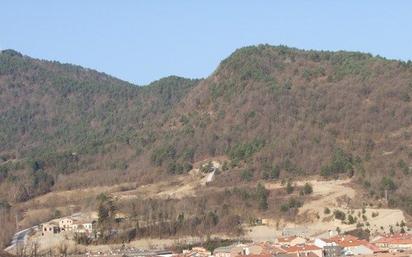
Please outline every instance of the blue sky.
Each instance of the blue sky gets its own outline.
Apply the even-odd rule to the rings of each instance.
[[[256,1],[228,0],[192,1],[152,0],[142,1],[68,0],[64,1],[44,0],[35,1],[3,0],[0,4],[2,10],[0,17],[0,49],[12,48],[33,57],[77,64],[104,72],[128,81],[142,85],[165,76],[174,75],[195,78],[208,76],[217,67],[218,63],[236,49],[248,45],[263,43],[275,45],[281,44],[305,49],[352,50],[378,54],[387,58],[408,60],[412,59],[412,1],[346,0]]]

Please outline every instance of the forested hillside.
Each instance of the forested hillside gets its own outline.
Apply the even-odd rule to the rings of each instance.
[[[280,46],[259,45],[239,49],[221,63],[212,75],[202,81],[172,77],[165,78],[146,86],[138,87],[98,72],[71,65],[33,59],[10,50],[3,51],[0,56],[0,186],[2,198],[10,202],[22,201],[51,190],[105,184],[114,184],[122,181],[160,179],[189,171],[193,163],[214,156],[227,156],[229,160],[224,164],[224,171],[218,176],[224,185],[263,179],[284,179],[317,174],[329,179],[339,176],[356,176],[360,186],[373,198],[380,199],[386,189],[391,193],[390,204],[400,206],[412,213],[411,177],[412,143],[412,64],[354,52],[336,52],[306,51]]]
[[[104,157],[113,154],[120,147],[122,156],[137,155],[154,139],[151,131],[161,119],[198,81],[174,77],[165,78],[144,87],[138,87],[103,74],[76,66],[32,59],[8,49],[0,54],[0,149],[2,164],[0,172],[0,183],[13,184],[18,192],[6,190],[11,198],[18,201],[26,200],[34,195],[47,192],[59,180],[58,175],[67,175],[80,170],[97,169],[127,169],[127,160],[117,158],[107,160],[100,164]]]

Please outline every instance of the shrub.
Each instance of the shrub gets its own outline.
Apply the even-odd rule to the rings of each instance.
[[[291,182],[289,181],[288,181],[286,186],[286,190],[287,194],[289,194],[293,193],[294,189],[294,188]]]
[[[313,192],[313,188],[311,184],[307,183],[306,182],[303,188],[303,192],[305,195],[310,194],[314,193]]]
[[[349,213],[348,218],[348,224],[354,224],[356,222],[355,218],[351,215]]]
[[[334,213],[335,219],[338,219],[344,221],[346,218],[346,216],[344,212],[339,210],[335,210]]]
[[[291,209],[296,209],[302,206],[302,202],[293,197],[291,197],[288,201],[288,202],[281,205],[281,211],[284,212],[285,212]]]

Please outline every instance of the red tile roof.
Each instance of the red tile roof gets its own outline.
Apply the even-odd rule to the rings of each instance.
[[[294,246],[286,247],[282,247],[282,249],[288,253],[300,252],[305,251],[311,251],[318,250],[322,249],[314,245],[296,245]]]
[[[341,236],[337,236],[333,237],[326,241],[330,242],[334,242],[340,246],[346,248],[344,247],[348,247],[361,246],[362,245],[369,248],[370,249],[375,252],[380,252],[381,250],[380,248],[373,244],[372,244],[365,240],[362,240],[354,236],[350,235],[345,235]]]
[[[412,235],[408,234],[393,234],[395,235],[391,235],[385,236],[375,241],[374,243],[379,244],[412,244]]]
[[[263,254],[252,254],[246,256],[248,257],[272,257],[272,255],[270,254],[265,253]],[[238,255],[238,257],[244,257],[244,255]]]

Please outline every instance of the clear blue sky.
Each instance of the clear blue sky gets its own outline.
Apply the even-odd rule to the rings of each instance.
[[[353,50],[373,53],[390,58],[407,60],[412,58],[412,1],[349,0],[345,1],[332,0],[316,1],[307,0],[295,1],[250,1],[232,0],[190,1],[154,0],[140,1],[68,0],[64,1],[46,0],[32,1],[2,0],[0,20],[0,49],[12,48],[33,57],[77,64],[98,70],[141,85],[168,75],[177,75],[191,78],[208,76],[217,67],[218,63],[237,48],[253,44],[266,43],[277,45],[281,44],[306,49]]]

